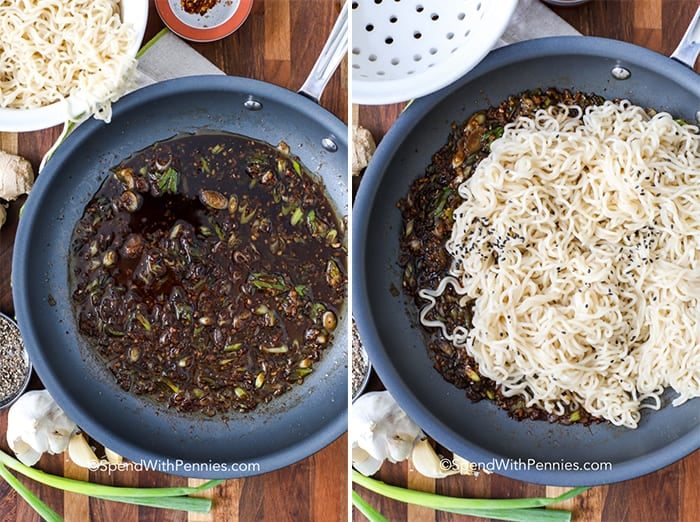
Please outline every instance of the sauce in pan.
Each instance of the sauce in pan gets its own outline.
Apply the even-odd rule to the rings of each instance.
[[[282,142],[278,147],[231,133],[185,135],[152,145],[118,165],[87,206],[73,233],[71,249],[71,292],[79,330],[100,355],[123,390],[148,395],[182,412],[200,412],[209,416],[233,410],[247,411],[289,390],[294,383],[302,383],[331,342],[347,290],[345,224],[338,219],[322,185],[312,177]]]

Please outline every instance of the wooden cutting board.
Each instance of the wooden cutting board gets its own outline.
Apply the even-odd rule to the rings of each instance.
[[[595,488],[561,506],[574,512],[573,520],[579,522],[700,522],[700,452],[696,452],[681,461],[644,477],[613,485]],[[631,42],[669,55],[677,45],[700,2],[693,0],[595,0],[581,6],[556,8],[555,11],[583,34],[613,38]],[[407,463],[397,465],[384,465],[376,478],[391,484],[448,495],[469,497],[504,498],[535,496],[556,496],[567,489],[534,485],[494,475],[482,475],[478,477],[451,477],[439,480],[426,479],[413,471]],[[468,519],[457,515],[451,515],[387,500],[356,486],[361,495],[392,521],[425,522],[433,521],[448,522]],[[353,107],[353,119],[372,131],[378,142],[403,110],[403,104],[378,107],[358,106]],[[362,515],[353,509],[353,521],[365,520]],[[382,386],[375,376],[373,386],[379,390]]]
[[[320,520],[347,520],[347,437],[343,436],[318,453],[290,467],[261,476],[229,481],[208,493],[214,499],[214,510],[208,515],[193,515],[93,500],[25,482],[50,507],[70,521],[98,520],[127,522],[140,520],[157,521],[239,521],[266,520],[283,521]],[[295,90],[300,87],[319,54],[341,7],[339,0],[255,0],[249,18],[236,33],[218,42],[191,45],[228,74],[255,78]],[[38,466],[48,472],[101,483],[136,486],[169,486],[195,484],[199,481],[148,471],[128,471],[89,473],[60,456],[43,457]],[[12,252],[20,203],[15,203],[9,208],[7,225],[0,230],[0,311],[10,315],[14,313],[10,284]],[[28,158],[36,169],[43,155],[58,137],[60,129],[55,128],[44,131],[18,134],[0,132],[0,149],[20,154]],[[0,480],[0,521],[30,522],[41,520],[4,482]],[[322,105],[347,122],[347,86],[346,64],[333,78],[321,100]],[[163,27],[151,1],[146,42]],[[6,411],[0,411],[0,447],[8,451],[4,435],[6,431]],[[40,383],[35,379],[32,386],[39,387]]]

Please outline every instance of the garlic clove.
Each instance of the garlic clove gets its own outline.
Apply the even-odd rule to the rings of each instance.
[[[68,447],[71,435],[73,434],[76,429],[76,425],[64,414],[62,410],[58,410],[55,414],[51,416],[52,429],[48,435],[48,453],[55,454],[63,453]]]
[[[381,467],[383,462],[370,457],[370,458],[362,462],[353,462],[353,466],[357,471],[366,476],[371,476],[378,472]]]
[[[370,476],[375,474],[381,467],[383,460],[379,460],[372,457],[371,455],[361,448],[357,447],[352,447],[352,459],[354,468],[365,476]]]
[[[456,454],[453,454],[452,462],[459,472],[460,475],[474,476],[478,475],[477,466],[470,461]]]
[[[397,433],[395,436],[387,440],[388,458],[391,462],[401,462],[409,458],[413,449],[415,437],[412,433]]]
[[[361,448],[357,446],[353,446],[351,450],[351,457],[353,462],[363,462],[371,458],[370,454]]]
[[[123,462],[123,458],[124,457],[106,447],[104,448],[105,452],[105,456],[107,460],[109,463],[117,465],[122,463]]]
[[[411,456],[412,462],[415,470],[425,477],[437,479],[453,475],[459,472],[453,468],[451,461],[449,466],[444,465],[445,461],[440,459],[427,438],[422,438],[414,446]]]
[[[98,468],[101,462],[97,457],[94,451],[90,446],[81,432],[72,435],[68,447],[68,454],[71,460],[77,465],[84,468],[93,469]]]
[[[8,441],[10,447],[19,461],[28,466],[32,466],[38,462],[42,454],[42,452],[37,451],[31,447],[28,443],[19,438]]]

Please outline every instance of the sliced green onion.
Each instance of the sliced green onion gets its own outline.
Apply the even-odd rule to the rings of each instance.
[[[252,209],[249,213],[245,213],[245,208],[241,209],[241,216],[240,220],[242,224],[246,224],[252,220],[255,215],[257,211],[257,208]]]
[[[219,225],[217,224],[219,223],[215,223],[214,226],[214,230],[218,238],[222,241],[225,239],[225,235],[223,231]]]
[[[312,373],[313,369],[311,368],[297,368],[291,373],[290,378],[294,381],[298,380],[305,377],[311,373]]]
[[[270,347],[262,347],[262,350],[268,353],[273,353],[277,354],[282,353],[287,353],[288,351],[288,346],[286,345],[280,345],[282,346]]]
[[[156,181],[157,185],[161,192],[168,193],[176,193],[178,185],[179,178],[179,174],[176,170],[169,166],[163,173],[159,175]]]
[[[446,204],[448,199],[453,192],[450,187],[443,188],[443,190],[439,198],[436,206],[433,212],[433,217],[437,218],[441,217]]]
[[[291,224],[294,226],[298,225],[301,221],[304,215],[304,213],[302,209],[298,207],[297,207],[292,214],[291,219]]]
[[[250,281],[253,286],[258,289],[272,289],[282,291],[286,289],[286,285],[284,279],[281,275],[273,274],[269,274],[262,272],[257,273],[252,273],[250,277]]]
[[[150,332],[152,329],[151,325],[147,318],[142,314],[139,312],[136,313],[136,318],[143,327],[146,330]]]
[[[211,173],[210,168],[208,161],[203,157],[201,157],[200,160],[200,164],[203,171],[203,172],[207,173]]]

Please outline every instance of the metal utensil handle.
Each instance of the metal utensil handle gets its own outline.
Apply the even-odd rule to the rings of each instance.
[[[676,49],[672,52],[671,57],[683,63],[693,69],[697,58],[700,53],[700,7],[699,7],[687,30]]]
[[[322,93],[328,82],[344,56],[346,55],[348,47],[348,8],[346,2],[341,9],[340,13],[320,55],[304,83],[299,90],[299,94],[303,95],[318,103]]]

